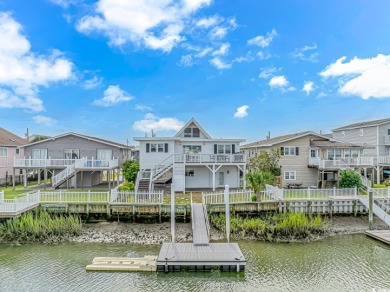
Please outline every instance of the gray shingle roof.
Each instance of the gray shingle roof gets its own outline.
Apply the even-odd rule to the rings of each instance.
[[[284,141],[287,140],[294,139],[292,138],[303,136],[311,133],[314,134],[316,133],[310,131],[306,131],[304,132],[299,132],[297,133],[280,136],[275,137],[273,138],[262,140],[243,145],[239,148],[246,148],[254,146],[260,146],[271,145],[279,143]]]
[[[0,145],[3,146],[20,146],[28,143],[27,142],[25,139],[24,139],[2,128],[0,128]]]
[[[356,123],[347,125],[345,126],[334,129],[331,131],[337,131],[341,130],[357,128],[364,127],[375,126],[390,122],[390,118],[385,118],[387,119],[382,119],[369,121],[361,122]]]

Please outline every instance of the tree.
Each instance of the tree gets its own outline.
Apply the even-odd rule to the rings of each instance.
[[[353,170],[349,169],[345,169],[347,170],[342,170],[341,173],[339,182],[339,186],[342,188],[349,188],[358,187],[358,188],[362,186],[362,183],[360,175]]]
[[[122,168],[123,175],[128,182],[133,182],[135,183],[138,172],[140,168],[139,169],[139,164],[137,161],[133,160],[127,160],[124,164]]]
[[[48,139],[50,137],[46,136],[36,136],[35,138],[30,141],[30,143],[32,143]]]
[[[274,175],[270,172],[264,171],[260,171],[256,172],[248,173],[246,178],[247,178],[248,187],[252,188],[256,193],[256,194],[260,194],[261,191],[265,189],[267,183],[268,184],[273,184],[275,179]]]
[[[278,149],[272,149],[272,150],[268,152],[264,151],[259,153],[256,157],[251,158],[249,162],[249,170],[252,172],[269,172],[273,174],[274,176],[278,176],[281,174],[281,170],[279,166],[279,160],[281,156],[280,150]]]

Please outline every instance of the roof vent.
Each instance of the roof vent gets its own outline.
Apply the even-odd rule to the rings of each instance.
[[[12,142],[16,142],[16,140],[10,138],[9,140]]]

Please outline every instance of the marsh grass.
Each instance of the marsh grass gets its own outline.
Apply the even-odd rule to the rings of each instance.
[[[323,234],[328,228],[328,220],[323,218],[319,215],[313,215],[302,213],[270,213],[261,217],[249,218],[244,218],[240,216],[232,216],[230,225],[231,235],[236,238],[241,238],[247,236],[251,236],[259,239],[271,241],[277,241],[281,239],[304,239],[314,234]],[[210,216],[212,225],[225,233],[226,220],[224,214]]]
[[[34,213],[28,212],[17,218],[9,219],[3,223],[0,223],[0,241],[9,242],[20,242],[24,243],[31,242],[41,242],[56,237],[65,237],[80,234],[82,226],[81,219],[77,216],[71,215],[67,216],[59,215],[52,215],[45,211],[38,210]]]

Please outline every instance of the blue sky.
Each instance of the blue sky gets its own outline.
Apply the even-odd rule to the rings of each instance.
[[[196,118],[213,137],[245,138],[249,141],[264,139],[268,132],[273,136],[308,130],[327,132],[332,128],[359,121],[390,117],[390,1],[290,1],[166,0],[125,1],[115,0],[86,1],[72,0],[0,0],[0,126],[22,136],[28,126],[30,133],[56,135],[71,131],[100,137],[126,143],[126,138],[133,144],[133,136],[143,136],[152,129],[160,136],[173,135],[177,129],[192,117]]]

